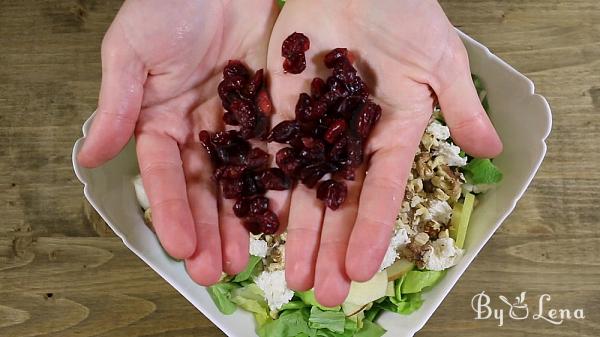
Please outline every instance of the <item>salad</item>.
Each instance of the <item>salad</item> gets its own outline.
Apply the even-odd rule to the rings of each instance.
[[[437,283],[444,275],[445,270],[457,264],[464,252],[463,248],[471,214],[477,203],[477,195],[491,189],[502,180],[502,174],[490,159],[479,159],[468,156],[453,142],[440,110],[436,108],[423,136],[410,173],[405,193],[396,222],[394,233],[378,273],[369,281],[362,283],[352,282],[348,297],[340,307],[324,307],[316,301],[313,291],[295,292],[287,288],[285,278],[285,253],[286,233],[270,235],[250,235],[249,263],[244,271],[236,275],[224,275],[219,283],[207,288],[208,293],[222,314],[231,314],[239,308],[252,313],[257,323],[256,332],[259,337],[325,336],[330,337],[376,337],[384,335],[386,331],[376,323],[378,316],[385,311],[407,315],[419,309],[423,302],[422,293]],[[144,212],[146,222],[151,226],[152,222],[151,210],[139,176],[133,179],[137,197]],[[485,90],[480,80],[473,75],[474,83],[486,112],[488,108]]]

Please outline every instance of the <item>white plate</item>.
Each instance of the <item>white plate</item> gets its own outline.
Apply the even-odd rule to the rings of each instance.
[[[504,180],[498,188],[484,195],[472,216],[465,244],[466,252],[460,263],[448,272],[442,281],[424,295],[425,302],[419,310],[408,316],[386,313],[378,321],[388,332],[385,336],[409,337],[421,329],[481,249],[513,209],[531,181],[541,163],[546,151],[545,140],[551,130],[551,114],[549,106],[543,97],[534,93],[534,86],[531,81],[493,54],[486,47],[459,31],[468,51],[472,72],[480,76],[487,89],[492,121],[497,129],[504,144],[504,152],[494,161],[504,173]],[[83,125],[83,137],[76,142],[73,151],[73,163],[76,175],[85,186],[83,192],[91,204],[130,250],[136,254],[177,290],[228,336],[237,337],[255,336],[253,316],[239,309],[235,314],[227,316],[220,313],[203,287],[196,284],[188,277],[182,263],[174,261],[165,254],[154,234],[144,225],[143,216],[137,202],[131,179],[138,172],[138,168],[133,141],[113,160],[99,168],[91,170],[80,167],[75,160],[75,155],[80,149],[89,130],[92,117]]]

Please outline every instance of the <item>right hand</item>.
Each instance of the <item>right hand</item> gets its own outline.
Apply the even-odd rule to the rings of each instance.
[[[140,172],[152,207],[154,228],[163,246],[174,258],[185,259],[188,272],[195,281],[203,285],[217,283],[223,271],[234,275],[244,269],[248,260],[248,233],[232,212],[232,201],[220,197],[216,186],[210,179],[212,171],[211,162],[199,142],[199,130],[217,131],[223,129],[221,104],[217,92],[217,86],[222,77],[221,71],[229,59],[240,59],[253,71],[265,67],[267,44],[278,9],[274,1],[200,1],[126,0],[105,36],[102,47],[102,81],[98,108],[92,127],[78,158],[79,163],[85,167],[97,167],[117,155],[135,133]]]

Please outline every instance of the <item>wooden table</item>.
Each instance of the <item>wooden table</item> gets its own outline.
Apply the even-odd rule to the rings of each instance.
[[[0,252],[0,336],[82,336],[220,336],[224,335],[175,291],[122,245],[84,200],[81,186],[71,172],[71,146],[80,135],[81,124],[95,108],[100,78],[99,42],[120,5],[120,1],[66,0],[55,1],[1,0],[0,5]],[[514,213],[497,233],[418,336],[600,336],[600,212],[597,204],[600,199],[600,33],[600,2],[596,0],[561,1],[557,0],[446,0],[442,3],[453,23],[480,41],[535,82],[539,93],[547,97],[554,111],[554,128],[548,141],[549,151],[541,170]],[[502,293],[511,298],[526,290],[530,303],[543,292],[551,294],[552,300],[547,308],[584,308],[586,319],[555,326],[541,320],[514,321],[506,318],[503,328],[494,319],[476,321],[470,304],[472,296],[484,290],[495,298],[496,308],[502,308],[496,296]]]

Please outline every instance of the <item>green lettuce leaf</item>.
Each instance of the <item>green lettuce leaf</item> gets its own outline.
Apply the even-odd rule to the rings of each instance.
[[[306,304],[311,306],[315,306],[324,311],[339,311],[341,307],[340,306],[332,307],[326,307],[321,305],[316,299],[314,293],[312,289],[307,291],[301,292],[295,292],[295,296],[299,298]]]
[[[345,314],[341,311],[326,311],[322,310],[315,306],[311,308],[309,319],[309,326],[314,329],[327,329],[333,332],[344,333],[346,320]]]
[[[293,337],[302,336],[311,337],[316,336],[316,330],[309,327],[308,323],[309,313],[308,307],[297,310],[286,310],[281,313],[278,319],[269,321],[258,329],[257,333],[259,337]]]
[[[254,314],[256,320],[259,327],[270,321],[269,313],[270,311],[264,297],[263,292],[256,284],[252,283],[244,287],[235,289],[231,293],[231,301],[236,304],[241,308]]]
[[[249,280],[249,278],[253,275],[257,274],[262,268],[262,260],[260,257],[254,256],[250,256],[248,263],[245,269],[245,270],[238,274],[233,278],[232,282],[243,282]]]
[[[353,336],[356,337],[379,337],[383,336],[386,332],[386,330],[377,324],[367,320],[365,320],[364,323],[363,327]]]
[[[212,286],[206,288],[211,298],[219,310],[224,314],[228,315],[233,313],[236,309],[236,304],[231,301],[231,292],[238,287],[236,284],[230,283],[219,283]]]
[[[280,311],[289,310],[295,310],[303,308],[308,306],[307,304],[300,300],[294,300],[285,304],[281,307]]]
[[[444,272],[443,271],[413,270],[406,274],[403,278],[401,286],[401,295],[421,292],[424,288],[432,286],[443,276]],[[402,300],[402,298],[398,298],[398,300]]]
[[[473,158],[467,165],[463,167],[468,184],[469,183],[473,185],[488,184],[494,184],[498,183],[502,180],[503,176],[502,172],[492,163],[490,159],[485,159]]]

